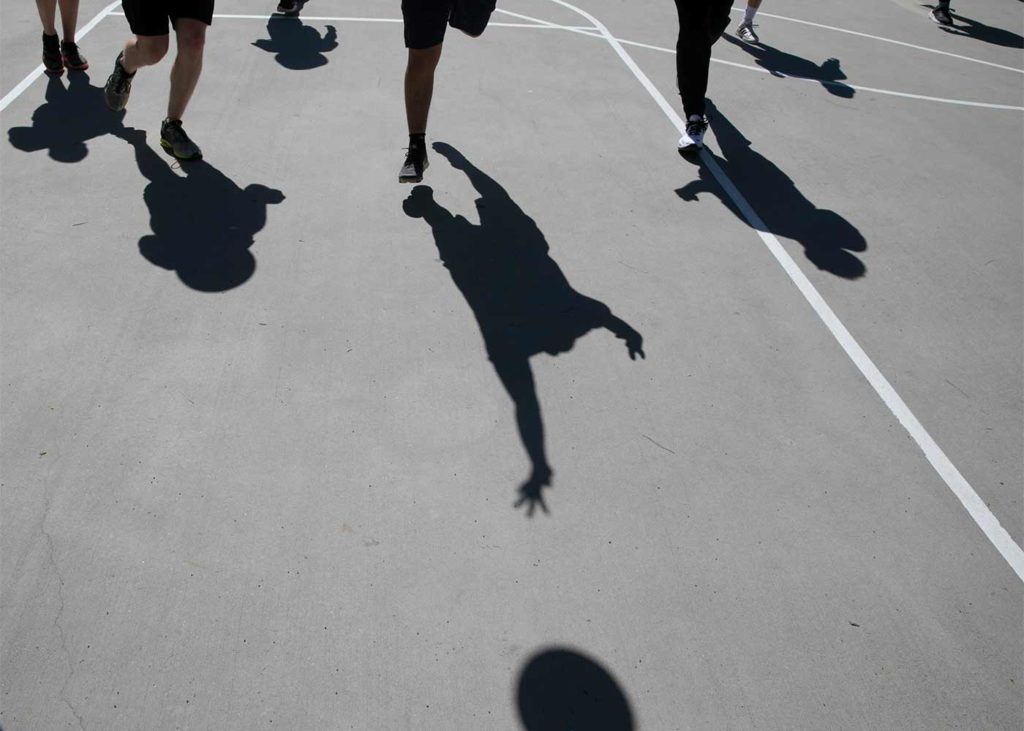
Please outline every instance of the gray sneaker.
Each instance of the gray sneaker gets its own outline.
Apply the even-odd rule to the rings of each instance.
[[[121,111],[126,107],[131,90],[131,85],[135,74],[128,74],[121,64],[123,57],[122,51],[115,61],[114,70],[108,78],[104,88],[105,102],[112,111]]]
[[[191,140],[183,129],[181,120],[175,120],[165,119],[161,126],[161,134],[160,143],[163,148],[179,160],[198,160],[202,158],[201,149]]]
[[[735,32],[737,37],[741,40],[747,43],[758,43],[759,39],[753,29],[752,24],[742,22],[737,27]]]
[[[948,6],[942,6],[940,5],[931,10],[930,15],[933,21],[941,25],[948,26],[953,26],[953,21]]]
[[[422,181],[423,173],[429,165],[425,146],[412,146],[408,149],[406,158],[399,174],[399,183],[418,183]]]

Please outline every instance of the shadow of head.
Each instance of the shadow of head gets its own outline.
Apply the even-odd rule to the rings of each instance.
[[[576,729],[591,731],[632,731],[635,727],[630,706],[624,694],[610,674],[596,662],[577,652],[566,648],[552,648],[533,656],[521,672],[517,692],[517,700],[521,720],[526,731],[568,731]]]
[[[855,279],[863,277],[866,272],[866,265],[851,251],[864,252],[867,248],[866,242],[859,230],[841,216],[830,210],[825,209],[815,211],[808,222],[810,230],[800,239],[805,248],[805,255],[817,268],[847,279]]]
[[[433,196],[433,190],[428,186],[420,185],[416,185],[403,202],[402,207],[406,215],[412,218],[421,218],[425,217],[430,209],[436,207],[436,203]]]
[[[254,242],[254,236],[264,226],[266,206],[282,202],[285,198],[281,191],[259,184],[250,184],[241,190],[218,169],[201,160],[184,163],[180,167],[188,180],[174,176],[164,178],[145,196],[151,209],[151,224],[155,233],[140,240],[139,252],[153,264],[175,272],[183,283],[196,291],[217,292],[233,289],[249,280],[256,268],[256,261],[249,249]]]
[[[32,127],[15,127],[8,130],[9,141],[13,147],[28,152],[47,150],[51,159],[64,163],[76,163],[82,161],[88,154],[87,140],[109,134],[118,134],[123,128],[124,111],[111,113],[104,102],[102,88],[91,86],[88,74],[82,71],[68,74],[66,87],[61,77],[48,77],[44,103],[32,114]]]

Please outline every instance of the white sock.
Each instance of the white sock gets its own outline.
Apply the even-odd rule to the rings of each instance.
[[[754,18],[758,9],[748,5],[745,10],[744,17],[744,24],[751,25]]]

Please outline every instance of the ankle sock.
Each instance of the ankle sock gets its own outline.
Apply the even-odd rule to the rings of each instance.
[[[42,39],[44,47],[48,48],[59,49],[59,38],[58,34],[48,35],[44,33]]]
[[[744,13],[744,18],[743,22],[748,25],[752,24],[754,18],[758,8],[747,6]]]
[[[419,133],[415,134],[409,134],[409,145],[410,149],[415,148],[425,149],[425,133]]]

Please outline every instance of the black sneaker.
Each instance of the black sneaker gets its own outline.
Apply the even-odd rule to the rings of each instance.
[[[163,148],[179,160],[198,160],[202,158],[202,153],[199,147],[191,140],[183,129],[181,120],[175,120],[165,119],[161,126],[161,136],[160,143]]]
[[[106,104],[113,111],[121,111],[126,107],[131,90],[132,81],[135,74],[128,74],[121,64],[123,57],[123,52],[116,57],[114,69],[105,84],[104,91]]]
[[[933,21],[941,25],[952,26],[953,22],[948,7],[940,6],[936,7],[929,13]]]
[[[496,0],[455,0],[448,21],[451,26],[474,38],[479,36],[483,33],[487,26],[491,15],[495,9]]]
[[[42,60],[45,71],[48,75],[57,76],[62,75],[64,70],[64,63],[62,58],[59,37],[55,34],[51,36],[43,34],[42,39],[43,45]]]
[[[418,183],[422,181],[424,171],[428,168],[429,164],[427,157],[425,145],[421,146],[416,145],[408,148],[406,159],[400,171],[399,178],[399,183]]]
[[[299,9],[297,0],[280,0],[280,1],[277,7],[277,12],[284,14],[293,14],[297,13]]]
[[[60,42],[60,52],[63,63],[67,69],[77,71],[83,71],[89,68],[88,61],[82,56],[78,47],[74,42],[66,41]]]

